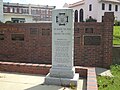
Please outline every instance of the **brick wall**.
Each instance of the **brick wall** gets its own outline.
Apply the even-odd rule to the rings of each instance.
[[[17,62],[32,63],[51,64],[52,55],[51,51],[52,43],[51,37],[52,35],[52,24],[50,23],[31,23],[27,24],[0,24],[0,61],[5,61],[10,62],[8,61]],[[90,66],[106,67],[108,68],[112,62],[112,39],[114,15],[113,13],[105,13],[103,20],[103,22],[91,22],[75,23],[75,30],[74,28],[75,34],[75,42],[74,49],[74,59],[75,65]],[[13,39],[13,34],[20,34],[24,35],[22,39],[16,38],[16,40]]]

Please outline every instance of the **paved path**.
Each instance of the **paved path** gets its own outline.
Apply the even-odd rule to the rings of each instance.
[[[0,90],[70,90],[72,89],[68,88],[63,89],[65,88],[60,86],[47,85],[43,85],[45,76],[37,75],[28,75],[24,74],[12,73],[6,73],[0,72]],[[80,85],[76,88],[79,88],[76,90],[86,90],[82,88],[84,87],[83,86],[84,80],[82,79],[80,79],[78,84]],[[85,87],[85,84],[84,85]]]

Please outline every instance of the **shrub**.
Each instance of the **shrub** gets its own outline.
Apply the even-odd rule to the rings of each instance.
[[[120,26],[120,21],[115,20],[114,23],[115,26]]]
[[[85,22],[97,22],[97,20],[92,18],[91,16],[85,20],[87,21]]]

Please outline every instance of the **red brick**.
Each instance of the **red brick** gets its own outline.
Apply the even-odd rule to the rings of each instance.
[[[26,23],[22,24],[0,24],[0,32],[4,32],[5,38],[3,41],[0,41],[0,60],[4,62],[13,62],[32,63],[47,64],[51,64],[52,62],[52,24],[50,23]],[[113,31],[114,15],[113,13],[105,13],[105,15],[103,21],[105,22],[92,22],[82,23],[82,22],[74,24],[75,30],[74,28],[75,34],[74,39],[75,39],[74,52],[74,61],[76,66],[79,65],[77,66],[98,67],[102,67],[109,68],[112,62],[112,41],[113,37],[112,35]],[[96,46],[97,45],[84,45],[84,36],[86,35],[97,35],[101,36],[101,44]],[[11,34],[13,34],[14,33],[20,33],[24,34],[24,41],[12,41],[11,38]],[[30,28],[35,29],[33,28],[37,28],[37,33],[32,35],[30,32]],[[88,28],[93,28],[93,33],[85,33],[85,29]],[[42,29],[43,31],[51,33],[48,35],[42,35]],[[79,37],[81,39],[78,39],[75,37]]]

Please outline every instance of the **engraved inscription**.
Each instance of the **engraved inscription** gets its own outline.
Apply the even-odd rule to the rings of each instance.
[[[84,45],[100,45],[101,43],[101,36],[84,36]]]

